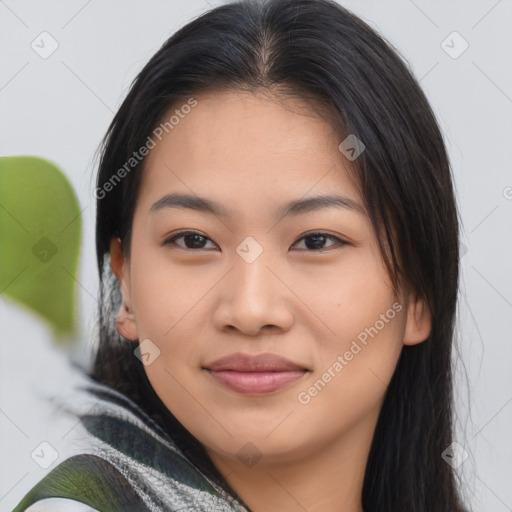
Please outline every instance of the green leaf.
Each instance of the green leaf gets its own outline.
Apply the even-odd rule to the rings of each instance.
[[[59,168],[44,159],[26,156],[0,158],[0,294],[34,311],[50,324],[58,341],[63,344],[64,336],[76,332],[76,288],[81,235],[81,223],[79,203],[69,181]]]

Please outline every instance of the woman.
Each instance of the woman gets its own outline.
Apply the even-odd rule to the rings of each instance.
[[[392,47],[357,17],[330,0],[272,0],[263,2],[242,1],[210,10],[171,37],[138,75],[106,134],[97,181],[97,255],[101,281],[100,338],[89,390],[99,401],[97,411],[82,415],[83,426],[101,442],[98,452],[72,457],[53,470],[25,498],[15,510],[73,510],[207,510],[389,512],[463,512],[454,470],[441,456],[452,443],[452,372],[450,360],[458,284],[458,220],[447,153],[435,118],[415,79]]]

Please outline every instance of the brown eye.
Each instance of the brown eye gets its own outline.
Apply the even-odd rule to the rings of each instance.
[[[195,249],[211,249],[206,247],[208,241],[214,245],[213,249],[217,246],[207,237],[197,232],[191,231],[186,231],[178,234],[164,241],[163,245],[175,245],[181,248],[186,249],[194,250]],[[183,239],[183,243],[177,243],[177,241]]]
[[[305,249],[301,248],[300,250],[316,251],[320,251],[334,247],[338,247],[343,246],[348,244],[348,243],[336,236],[321,232],[316,232],[304,236],[299,239],[294,245],[298,244],[299,242],[304,241]],[[326,247],[325,245],[328,240],[334,241],[334,244],[331,244]]]

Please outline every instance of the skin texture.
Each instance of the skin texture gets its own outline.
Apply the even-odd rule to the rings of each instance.
[[[278,99],[258,94],[231,91],[198,96],[195,108],[176,125],[148,155],[134,217],[130,254],[123,255],[119,239],[111,241],[111,266],[120,281],[127,310],[120,312],[118,330],[127,339],[151,340],[161,353],[145,370],[157,394],[177,418],[206,447],[211,459],[253,511],[361,511],[361,494],[365,465],[382,401],[403,345],[423,342],[429,335],[432,321],[423,301],[412,291],[394,296],[368,217],[345,208],[328,207],[279,219],[277,209],[288,201],[325,194],[337,194],[363,205],[349,173],[349,162],[338,149],[341,140],[329,125],[298,99]],[[264,396],[243,396],[220,384],[202,367],[221,357],[236,353],[257,354],[268,352],[281,355],[309,370],[298,380],[284,388]],[[217,201],[232,213],[226,217],[180,208],[166,208],[150,213],[151,206],[169,192],[191,194]],[[383,325],[361,348],[338,372],[332,367],[366,328]],[[173,246],[162,243],[173,234],[188,229],[200,232],[202,248],[186,248],[187,239],[179,238]],[[250,235],[264,251],[249,264],[235,249]],[[348,242],[344,245],[329,237],[311,245],[311,231],[322,231]],[[312,395],[307,390],[323,377],[325,385]],[[322,376],[330,369],[331,379]]]

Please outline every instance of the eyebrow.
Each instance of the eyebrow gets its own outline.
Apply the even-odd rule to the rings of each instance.
[[[349,198],[343,197],[336,195],[321,195],[303,199],[294,200],[281,206],[277,212],[277,217],[282,218],[289,216],[293,216],[330,207],[334,207],[346,209],[362,215],[367,215],[363,206]],[[221,217],[231,217],[231,212],[226,207],[218,203],[208,199],[194,195],[173,193],[164,196],[155,202],[150,209],[151,214],[169,208],[177,208],[190,209],[196,211],[208,213]]]

